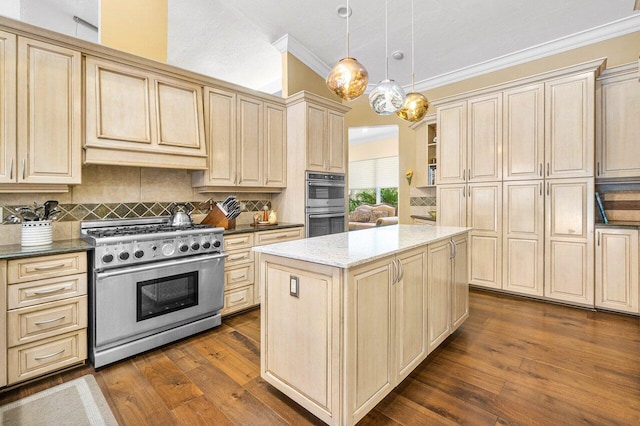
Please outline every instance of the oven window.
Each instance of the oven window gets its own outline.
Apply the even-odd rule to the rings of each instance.
[[[312,237],[344,232],[345,230],[345,215],[337,215],[329,218],[328,215],[319,215],[314,217],[314,215],[309,215],[307,227],[308,227],[308,237]]]
[[[344,199],[345,193],[345,186],[311,186],[311,184],[308,188],[310,200],[319,200],[340,199]]]
[[[147,319],[194,306],[198,304],[198,271],[139,282],[137,284],[137,322]]]

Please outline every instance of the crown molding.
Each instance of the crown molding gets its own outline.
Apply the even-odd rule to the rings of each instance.
[[[271,44],[281,53],[288,52],[292,54],[324,79],[328,75],[331,68],[318,57],[288,33]]]
[[[423,80],[415,83],[415,91],[422,91],[446,85],[484,74],[521,64],[577,48],[634,32],[640,31],[640,14],[635,14],[628,17],[544,43],[473,65]],[[410,85],[405,87],[410,89]]]

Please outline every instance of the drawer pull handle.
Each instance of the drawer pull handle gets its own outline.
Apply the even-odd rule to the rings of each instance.
[[[227,260],[229,261],[243,259],[249,257],[245,254],[241,254],[239,255],[235,255],[229,256]]]
[[[242,296],[233,298],[233,296],[230,300],[230,303],[234,303],[241,302],[246,300],[246,298],[243,294]]]
[[[57,264],[45,266],[40,266],[34,267],[34,270],[39,271],[45,271],[57,269],[65,267],[68,264],[62,263],[61,264]]]
[[[240,275],[231,276],[231,281],[235,281],[243,279],[246,279],[246,274],[243,273]]]
[[[36,360],[41,360],[50,358],[55,356],[61,354],[67,350],[65,349],[63,349],[59,351],[52,354],[47,355],[33,358]]]
[[[40,325],[52,323],[63,319],[66,318],[66,315],[63,315],[63,316],[53,319],[36,322],[35,325]]]
[[[42,295],[49,294],[61,291],[68,289],[68,287],[64,286],[63,287],[51,288],[53,289],[35,291],[33,294],[38,295]]]

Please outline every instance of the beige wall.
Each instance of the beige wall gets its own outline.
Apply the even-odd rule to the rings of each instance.
[[[286,98],[303,90],[340,102],[340,98],[327,89],[324,78],[320,76],[314,71],[289,52],[282,53],[282,97]]]
[[[370,159],[389,157],[398,155],[398,141],[394,138],[389,139],[384,139],[362,143],[355,145],[349,145],[349,161],[358,161]]]
[[[166,63],[167,57],[167,0],[101,0],[100,44]]]
[[[640,50],[640,31],[630,34],[579,48],[555,55],[469,79],[423,92],[429,100],[433,100],[480,88],[505,82],[572,65],[607,56],[607,67],[637,61]],[[353,108],[346,116],[346,127],[355,127],[379,125],[398,124],[400,129],[399,152],[400,175],[399,202],[399,217],[400,223],[411,223],[409,204],[410,194],[408,185],[404,175],[405,171],[410,168],[416,168],[415,159],[415,132],[409,128],[408,124],[394,115],[388,116],[377,116],[370,108],[367,97],[363,96],[347,104]]]

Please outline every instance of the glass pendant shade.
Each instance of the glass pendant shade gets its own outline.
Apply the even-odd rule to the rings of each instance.
[[[405,95],[404,91],[399,84],[392,80],[387,79],[381,81],[369,95],[369,103],[374,112],[381,115],[388,115],[396,112],[403,106]]]
[[[418,122],[425,116],[429,107],[429,103],[426,97],[420,93],[412,92],[406,95],[404,103],[401,109],[395,113],[403,120],[411,122]]]
[[[349,101],[354,99],[363,94],[367,87],[368,81],[368,71],[356,59],[348,57],[340,60],[332,69],[326,79],[326,85],[330,90],[343,99]]]

